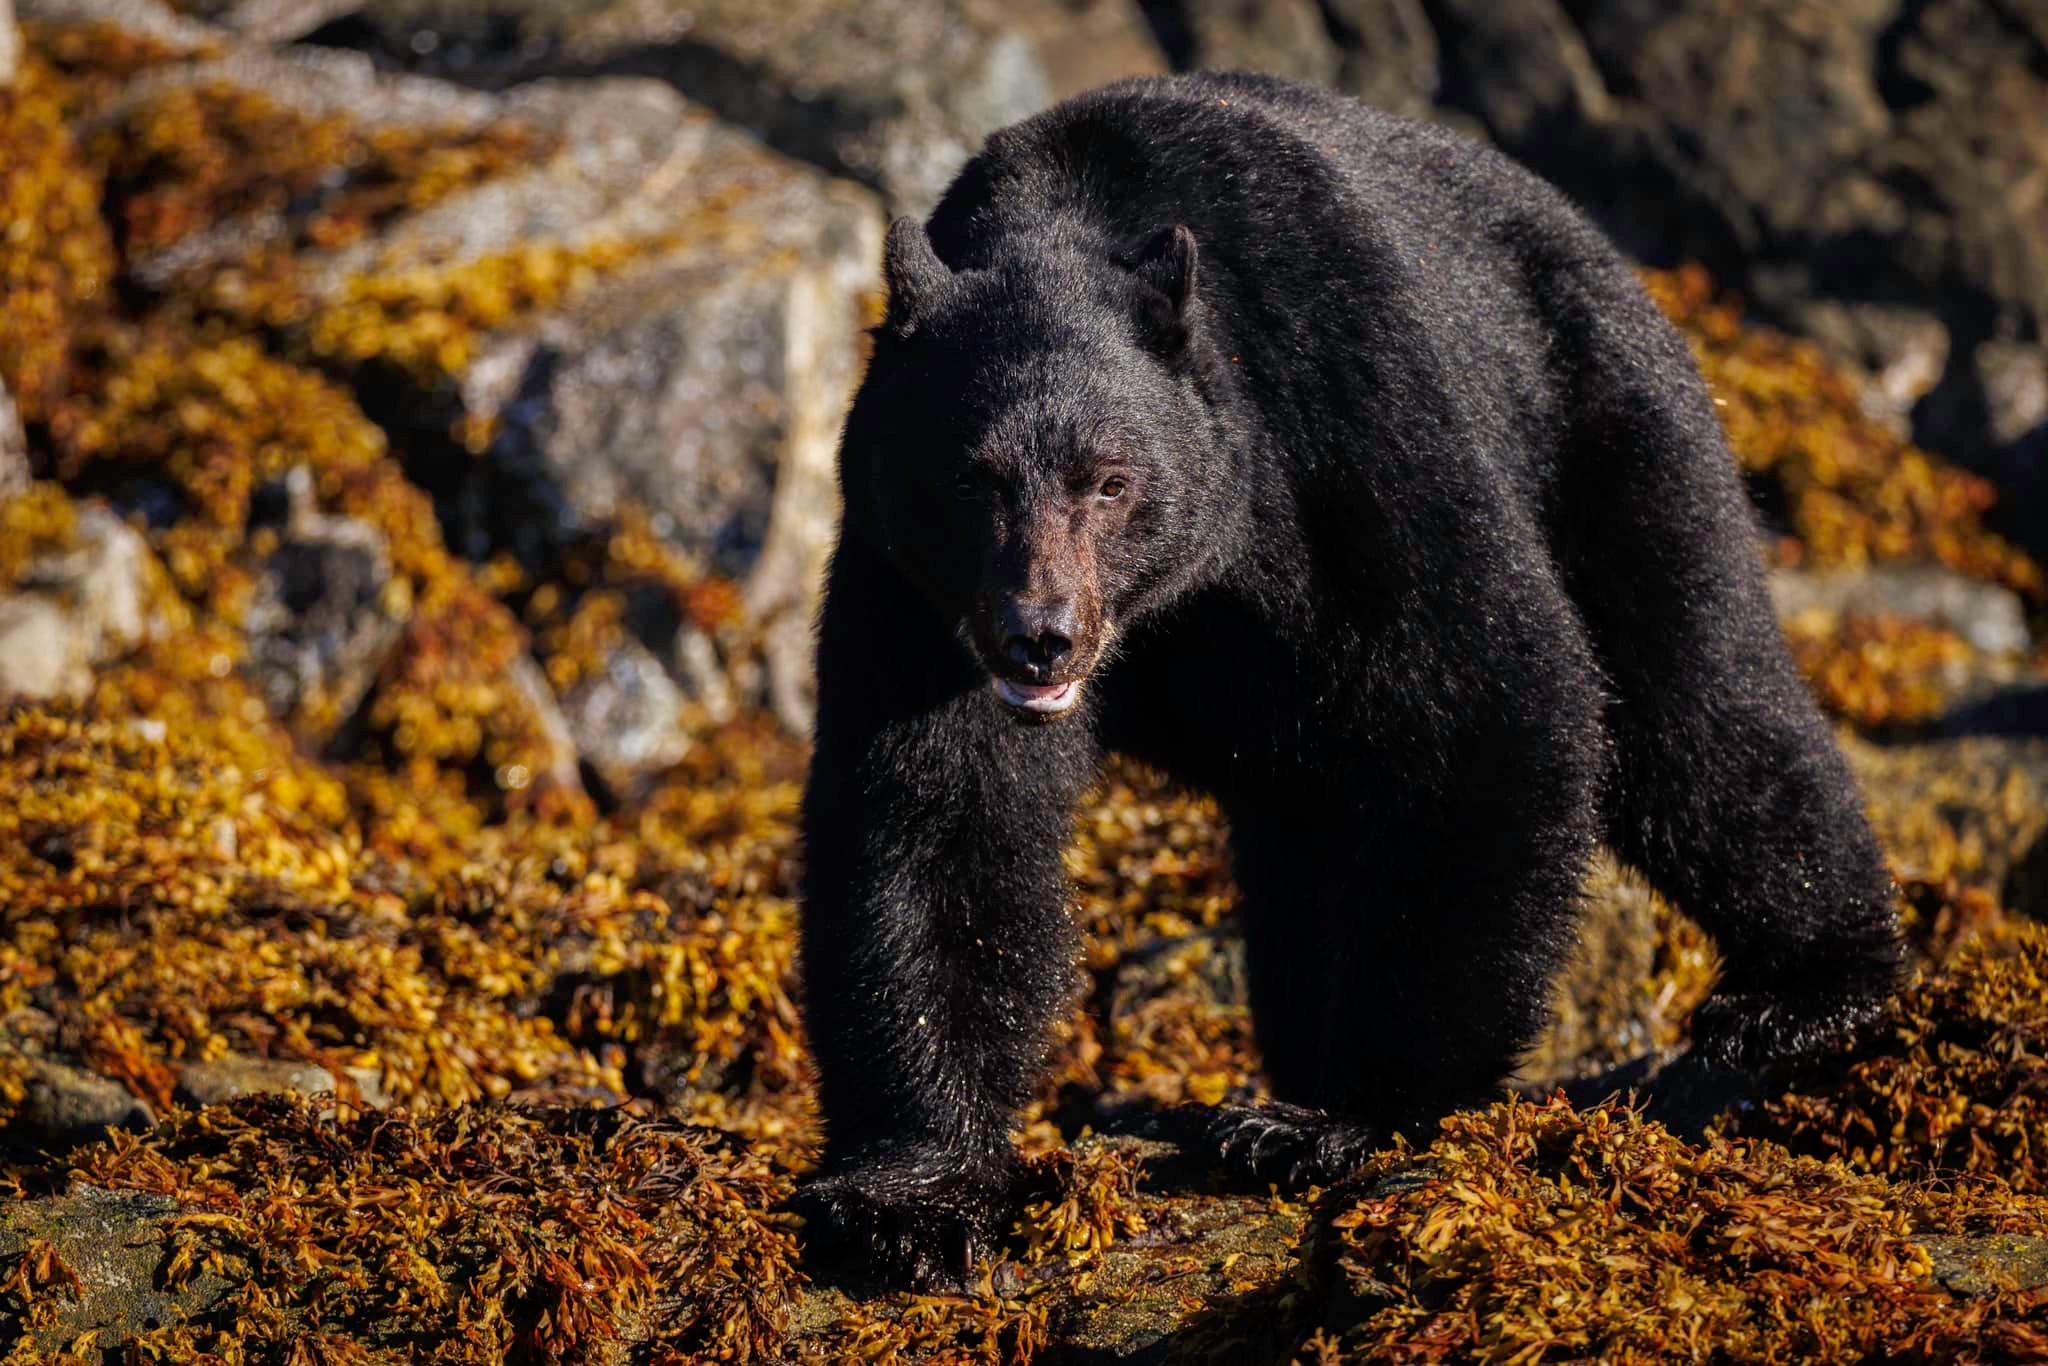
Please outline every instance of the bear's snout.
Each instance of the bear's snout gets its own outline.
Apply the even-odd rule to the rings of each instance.
[[[1035,684],[1050,683],[1060,678],[1069,663],[1074,659],[1076,642],[1081,632],[1080,615],[1071,600],[1038,601],[1011,597],[999,614],[998,629],[1003,659],[1017,670],[1022,679]]]

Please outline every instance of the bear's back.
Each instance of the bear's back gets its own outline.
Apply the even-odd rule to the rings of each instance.
[[[1091,227],[1117,243],[1144,236],[1171,222],[1187,223],[1214,258],[1268,287],[1307,261],[1348,253],[1423,258],[1442,251],[1475,256],[1518,256],[1534,237],[1583,257],[1611,260],[1615,253],[1560,192],[1495,150],[1451,131],[1399,117],[1322,89],[1248,73],[1204,72],[1120,82],[1080,96],[995,134],[958,178],[931,217],[932,238],[941,256],[957,267],[987,265],[1013,235],[1045,231],[1048,222]]]

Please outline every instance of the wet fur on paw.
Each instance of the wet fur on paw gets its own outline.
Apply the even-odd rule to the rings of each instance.
[[[897,1166],[851,1170],[817,1175],[802,1183],[790,1208],[804,1220],[805,1263],[816,1278],[862,1292],[905,1286],[921,1291],[962,1290],[1014,1205],[1015,1178],[1007,1172],[973,1174],[963,1181],[957,1169],[940,1174],[943,1164],[934,1162],[929,1168]]]

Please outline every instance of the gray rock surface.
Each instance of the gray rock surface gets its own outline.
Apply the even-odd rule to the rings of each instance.
[[[163,1289],[161,1272],[166,1259],[170,1225],[182,1211],[175,1199],[153,1194],[113,1191],[81,1185],[60,1196],[0,1203],[0,1262],[10,1261],[36,1239],[50,1245],[67,1268],[78,1277],[83,1293],[64,1308],[54,1324],[37,1334],[36,1345],[47,1352],[60,1352],[84,1333],[98,1331],[103,1348],[114,1349],[134,1334],[200,1314],[219,1300],[229,1286],[223,1278],[202,1266],[175,1289]]]
[[[638,642],[630,639],[612,651],[601,674],[579,681],[562,699],[562,711],[583,762],[591,766],[611,796],[621,801],[631,798],[645,782],[684,758],[692,742],[684,720],[689,701],[655,656]]]
[[[175,1095],[183,1103],[198,1106],[213,1105],[251,1094],[292,1093],[315,1095],[336,1090],[335,1076],[324,1067],[301,1061],[230,1055],[218,1059],[190,1063],[180,1070]]]
[[[0,0],[0,88],[12,82],[18,62],[20,42],[19,32],[15,21],[13,0]]]
[[[1949,1291],[1974,1298],[2012,1291],[2034,1291],[2048,1285],[2048,1238],[2008,1235],[1967,1235],[1916,1239],[1931,1255],[1934,1279]]]
[[[933,0],[867,5],[810,0],[768,5],[748,0],[698,0],[688,6],[657,0],[366,0],[355,6],[351,38],[390,62],[495,87],[545,74],[651,76],[784,152],[880,191],[896,212],[922,212],[987,133],[1045,107],[1055,95],[1046,64],[1000,0]],[[1049,56],[1075,80],[1111,74],[1101,60],[1115,34],[1136,34],[1135,12],[1121,6],[1076,4],[1071,0],[1033,0],[1025,11],[1065,10],[1094,28],[1094,51],[1078,57],[1065,34],[1038,26]]]
[[[1323,18],[1339,44],[1339,63],[1335,86],[1375,106],[1410,117],[1430,117],[1441,87],[1441,47],[1423,0],[1322,0]]]
[[[77,694],[89,685],[93,668],[134,648],[162,628],[150,605],[151,554],[139,535],[101,504],[89,504],[80,514],[75,547],[63,553],[45,556],[25,568],[11,593],[0,593],[0,703],[15,699],[40,699]]]
[[[116,1082],[55,1060],[39,1059],[30,1064],[25,1086],[26,1094],[9,1129],[8,1139],[34,1146],[65,1147],[103,1137],[109,1130],[146,1130],[155,1126],[155,1115],[149,1106]]]
[[[105,23],[149,38],[176,50],[192,50],[208,46],[218,34],[213,27],[174,10],[162,0],[16,0],[21,18],[56,23]]]
[[[1882,565],[1859,569],[1776,569],[1770,575],[1770,592],[1779,617],[1788,619],[1805,612],[1894,616],[1920,621],[1961,635],[1979,650],[1994,654],[2021,653],[2031,645],[2024,604],[2015,592],[1932,565]]]
[[[26,443],[17,407],[4,383],[0,381],[0,501],[25,491],[30,481],[30,472]],[[5,32],[7,21],[4,15],[0,15],[0,34]],[[4,45],[5,38],[0,36],[0,45]]]
[[[582,786],[577,745],[542,668],[529,656],[522,655],[514,661],[508,672],[507,681],[533,718],[548,751],[545,773],[533,775],[535,781],[559,791],[578,791]]]
[[[1343,60],[1316,0],[1176,0],[1172,3],[1147,6],[1160,40],[1176,66],[1241,69],[1323,84],[1333,84]]]

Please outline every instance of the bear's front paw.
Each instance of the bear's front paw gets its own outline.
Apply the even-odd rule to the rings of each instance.
[[[1890,999],[1879,995],[1812,999],[1781,991],[1725,989],[1717,991],[1696,1010],[1692,1024],[1695,1055],[1715,1067],[1751,1073],[1766,1081],[1799,1071],[1849,1048],[1884,1016]]]
[[[1383,1136],[1374,1127],[1309,1108],[1274,1101],[1261,1106],[1235,1105],[1197,1112],[1204,1139],[1228,1174],[1236,1180],[1293,1187],[1333,1184],[1355,1171],[1381,1143]]]
[[[924,1291],[962,1289],[1008,1214],[1015,1182],[1008,1173],[958,1172],[938,1176],[942,1162],[849,1169],[815,1175],[800,1186],[791,1208],[804,1219],[806,1262],[822,1278],[861,1290],[904,1288]]]

